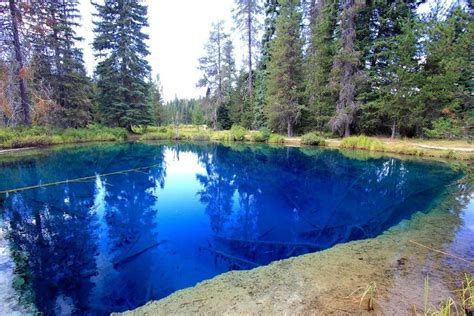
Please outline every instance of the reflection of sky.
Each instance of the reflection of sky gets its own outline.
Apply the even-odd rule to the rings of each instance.
[[[474,261],[474,194],[471,194],[469,198],[468,197],[469,203],[462,209],[460,216],[462,224],[456,233],[452,243],[449,247],[451,252],[456,255],[469,260]],[[472,272],[474,273],[474,268]]]

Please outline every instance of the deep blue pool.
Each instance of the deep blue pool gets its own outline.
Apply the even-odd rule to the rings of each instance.
[[[12,286],[21,303],[32,301],[43,314],[102,314],[134,308],[154,299],[160,299],[176,291],[230,270],[247,269],[280,259],[325,249],[339,243],[376,236],[418,211],[428,211],[431,203],[460,175],[443,164],[390,158],[362,159],[355,153],[345,154],[338,151],[313,148],[273,148],[268,146],[246,145],[187,144],[171,145],[127,143],[48,149],[34,155],[27,155],[17,160],[0,160],[0,191],[88,176],[96,176],[84,180],[0,195],[1,221],[4,239],[14,266]],[[99,175],[123,170],[130,171],[104,176]]]

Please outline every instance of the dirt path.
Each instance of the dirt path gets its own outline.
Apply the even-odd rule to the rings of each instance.
[[[448,150],[464,152],[474,152],[474,148],[469,148],[461,147],[463,148],[457,147],[448,147],[436,146],[419,144],[415,143],[415,145],[421,148],[429,149],[442,150]]]

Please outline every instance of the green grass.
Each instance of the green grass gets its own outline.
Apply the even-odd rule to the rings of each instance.
[[[65,129],[42,127],[38,127],[26,128],[22,127],[14,128],[6,128],[0,129],[0,148],[5,149],[31,147],[42,147],[57,144],[78,143],[100,141],[115,141],[124,140],[127,138],[128,134],[125,129],[117,128],[111,128],[95,125],[93,125],[87,128],[75,129]]]
[[[380,140],[362,135],[360,136],[354,136],[348,137],[343,139],[340,144],[340,148],[349,149],[360,149],[374,151],[385,151],[385,146]]]
[[[326,145],[326,141],[317,133],[313,132],[305,134],[301,138],[301,143],[305,145],[320,146],[324,146]]]
[[[269,136],[268,143],[279,144],[281,144],[285,142],[285,137],[281,135],[277,134],[272,134]]]

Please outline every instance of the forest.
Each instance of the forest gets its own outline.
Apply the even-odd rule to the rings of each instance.
[[[394,1],[329,0],[235,0],[233,12],[234,25],[225,25],[224,20],[212,23],[204,55],[197,61],[203,78],[196,85],[205,89],[205,95],[198,99],[178,99],[164,103],[159,76],[154,79],[148,62],[147,5],[139,0],[107,0],[95,3],[93,47],[97,64],[92,77],[87,76],[79,43],[82,39],[77,29],[81,22],[78,0],[9,0],[0,2],[0,127],[37,126],[74,129],[91,126],[121,127],[133,133],[135,127],[181,124],[205,124],[216,130],[225,130],[237,125],[254,130],[265,128],[291,137],[313,131],[344,137],[356,134],[396,137],[471,139],[474,131],[473,78],[473,58],[472,54],[474,6],[471,1],[428,3],[422,0]],[[230,31],[239,33],[246,48],[246,57],[241,70],[236,65]],[[422,5],[430,9],[421,12]]]

